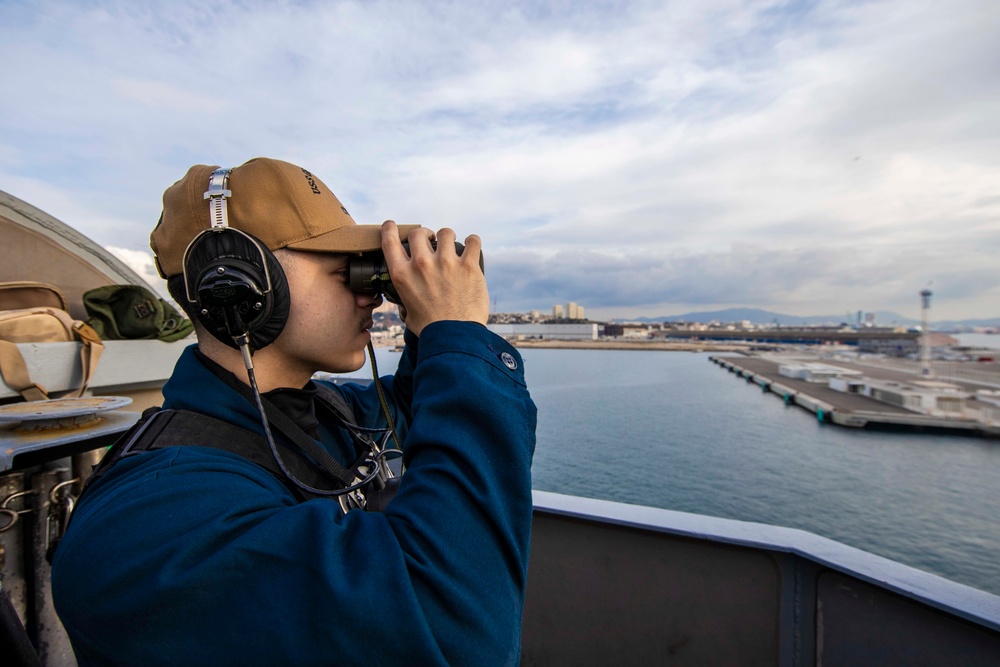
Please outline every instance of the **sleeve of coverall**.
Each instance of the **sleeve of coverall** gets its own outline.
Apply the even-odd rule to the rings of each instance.
[[[535,442],[536,411],[524,381],[523,362],[514,347],[479,324],[440,321],[423,329],[413,383],[412,421],[403,448],[407,471],[398,495],[385,512],[403,552],[416,595],[430,629],[451,664],[516,664],[519,658],[520,623],[525,589],[532,506],[530,468]]]

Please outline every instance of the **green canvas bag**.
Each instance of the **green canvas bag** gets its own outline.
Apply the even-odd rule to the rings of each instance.
[[[144,287],[136,285],[108,285],[90,290],[83,295],[84,305],[89,316],[88,324],[105,340],[136,339],[157,339],[168,342],[184,338],[193,331],[193,324],[170,304]]]

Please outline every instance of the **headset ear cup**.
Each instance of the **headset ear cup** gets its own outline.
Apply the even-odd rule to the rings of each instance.
[[[261,244],[273,287],[267,299],[267,313],[252,327],[250,339],[251,348],[255,350],[265,347],[273,342],[282,332],[288,318],[290,303],[290,295],[287,280],[282,267],[272,252]]]
[[[289,312],[289,296],[287,282],[282,268],[273,253],[244,233],[234,230],[223,230],[203,234],[192,242],[185,267],[186,290],[197,302],[198,319],[214,337],[233,348],[238,347],[232,337],[244,332],[229,331],[225,310],[234,308],[250,334],[251,350],[261,349],[275,340],[284,327]],[[254,293],[263,293],[267,288],[267,274],[272,288],[261,296],[235,296],[223,305],[203,303],[198,291],[219,275],[220,268],[227,275],[238,275],[252,286]]]

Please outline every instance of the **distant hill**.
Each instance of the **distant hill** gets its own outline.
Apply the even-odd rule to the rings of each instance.
[[[655,322],[678,322],[676,321],[707,323],[714,321],[723,322],[736,322],[746,320],[756,324],[778,324],[784,326],[807,326],[836,325],[842,323],[856,323],[856,313],[849,319],[846,313],[839,315],[795,316],[756,308],[731,308],[723,310],[692,312],[666,316],[627,318],[617,318],[616,321]],[[986,318],[984,319],[953,321],[935,321],[931,323],[934,329],[959,329],[977,326],[1000,326],[1000,318]],[[921,324],[919,320],[908,318],[891,311],[876,311],[876,324],[883,326],[893,325],[906,326],[913,326]]]
[[[1000,327],[1000,318],[987,318],[983,319],[937,321],[932,323],[933,328],[941,330],[966,329],[973,327]]]

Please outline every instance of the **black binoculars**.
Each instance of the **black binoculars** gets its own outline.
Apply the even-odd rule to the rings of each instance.
[[[383,294],[388,301],[398,305],[403,305],[397,291],[392,283],[384,255],[381,251],[375,251],[350,258],[348,266],[349,270],[349,282],[350,288],[354,293],[371,294]],[[455,241],[456,254],[461,255],[464,250],[464,244]],[[480,252],[479,262],[481,270],[485,273],[483,256]],[[409,243],[405,240],[402,245],[409,255]],[[436,249],[437,243],[432,240],[431,245]]]

